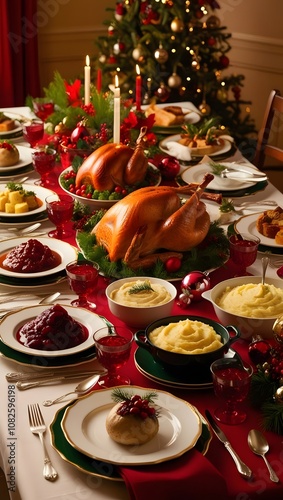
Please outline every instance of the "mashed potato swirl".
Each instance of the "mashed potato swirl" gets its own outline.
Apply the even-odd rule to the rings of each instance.
[[[183,354],[200,354],[216,350],[222,347],[221,337],[210,325],[197,321],[187,319],[179,321],[179,322],[161,326],[153,330],[149,335],[150,341],[156,346],[164,350]]]
[[[216,299],[216,304],[223,309],[231,313],[252,318],[263,318],[274,317],[283,313],[283,289],[278,288],[271,284],[260,284],[251,283],[249,284],[241,285],[234,287],[227,287],[221,296]]]
[[[126,306],[135,307],[152,307],[164,304],[170,301],[172,297],[165,287],[157,283],[153,283],[148,280],[136,280],[138,281],[124,283],[122,286],[112,291],[110,296],[112,300],[118,303]]]

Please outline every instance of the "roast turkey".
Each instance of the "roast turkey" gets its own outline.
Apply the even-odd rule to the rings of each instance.
[[[207,173],[202,182],[191,196],[183,204],[179,195],[191,193],[192,186],[179,187],[161,186],[142,188],[129,194],[109,209],[95,227],[92,232],[96,237],[97,244],[103,246],[108,253],[110,261],[124,260],[128,266],[134,269],[140,267],[150,267],[159,259],[164,262],[173,255],[182,258],[182,253],[195,247],[203,241],[209,231],[210,223],[210,218],[205,205],[200,199],[206,187],[213,178],[212,174]]]

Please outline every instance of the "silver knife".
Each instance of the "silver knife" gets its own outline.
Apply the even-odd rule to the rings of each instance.
[[[219,427],[212,416],[209,410],[205,410],[205,414],[214,432],[217,437],[224,445],[228,452],[229,452],[235,463],[238,471],[243,477],[248,478],[252,477],[252,472],[250,468],[243,462],[232,447],[229,441],[223,432]]]
[[[263,174],[258,173],[255,174],[247,172],[241,171],[229,171],[226,169],[220,173],[221,178],[226,178],[234,180],[241,182],[260,182],[265,181],[267,180],[267,176]]]

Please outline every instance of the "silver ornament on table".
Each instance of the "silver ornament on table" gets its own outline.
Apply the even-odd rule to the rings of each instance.
[[[281,345],[283,345],[283,316],[279,316],[274,323],[272,328],[274,335],[274,339]]]

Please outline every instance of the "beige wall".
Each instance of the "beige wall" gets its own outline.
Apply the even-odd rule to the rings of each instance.
[[[242,92],[243,99],[252,101],[251,111],[259,129],[267,97],[271,88],[278,88],[283,95],[283,36],[282,32],[283,0],[272,0],[267,4],[265,0],[217,0],[222,8],[214,12],[221,20],[221,25],[226,26],[228,32],[232,34],[231,44],[233,49],[228,53],[231,63],[228,71],[246,75]],[[38,0],[41,23],[39,30],[40,69],[42,87],[46,86],[52,78],[56,68],[65,79],[72,79],[82,74],[86,53],[93,57],[96,53],[95,37],[105,32],[106,28],[103,23],[107,18],[111,20],[112,14],[105,10],[110,7],[114,8],[117,0],[55,0],[47,2],[43,0]],[[52,10],[48,10],[48,5],[53,6]]]

